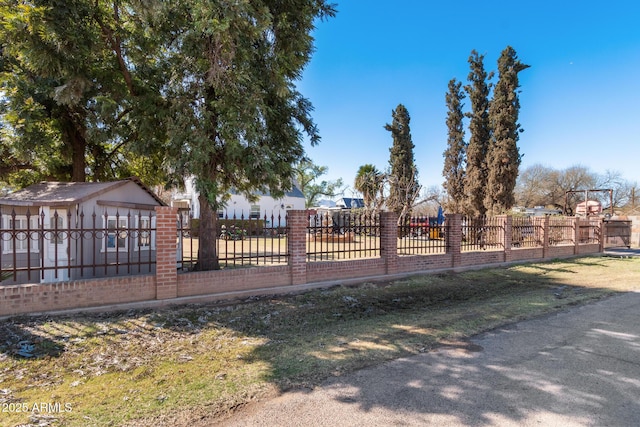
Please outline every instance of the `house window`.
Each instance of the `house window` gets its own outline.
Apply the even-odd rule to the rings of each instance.
[[[260,217],[260,205],[251,205],[250,210],[250,219],[259,219]]]
[[[155,228],[155,219],[148,216],[143,216],[137,217],[136,215],[136,224],[137,222],[136,231],[136,248],[140,250],[147,250],[155,248],[155,236],[153,232]]]
[[[31,252],[38,252],[38,224],[37,217],[32,217],[28,220],[26,215],[3,215],[2,220],[2,250],[6,253],[12,252],[21,253],[25,253],[30,249]]]
[[[128,247],[128,221],[126,217],[109,216],[107,219],[107,226],[105,246],[107,251],[126,251]]]
[[[64,238],[62,231],[64,230],[64,217],[59,215],[55,215],[50,218],[50,229],[55,231],[51,235],[50,243],[56,245],[64,244],[63,240]]]

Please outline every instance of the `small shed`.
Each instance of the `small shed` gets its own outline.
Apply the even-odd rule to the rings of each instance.
[[[2,217],[0,225],[1,246],[0,257],[4,283],[46,282],[63,281],[81,278],[102,277],[120,274],[151,273],[155,264],[155,207],[166,204],[137,178],[108,182],[43,182],[35,184],[0,198],[0,210]]]

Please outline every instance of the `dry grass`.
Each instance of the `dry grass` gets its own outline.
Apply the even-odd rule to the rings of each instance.
[[[11,411],[0,413],[0,426],[21,424],[78,426],[97,425],[188,425],[199,419],[215,420],[251,401],[292,388],[313,387],[326,378],[399,357],[427,351],[451,339],[459,340],[503,324],[541,315],[605,297],[614,293],[639,289],[640,259],[586,258],[449,274],[419,276],[387,284],[366,284],[355,287],[337,287],[294,295],[258,298],[215,305],[180,306],[160,311],[136,311],[56,317],[16,318],[0,323],[0,404]],[[46,411],[33,411],[41,403],[47,403]],[[27,348],[32,358],[17,354]]]

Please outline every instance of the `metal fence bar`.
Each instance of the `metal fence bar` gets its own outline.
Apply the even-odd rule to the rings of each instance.
[[[502,249],[504,246],[504,226],[499,218],[495,217],[490,217],[483,216],[479,217],[463,217],[462,222],[462,236],[461,251],[473,251]]]
[[[600,220],[585,219],[587,220],[578,220],[578,228],[579,244],[595,244],[600,243],[601,239],[600,229],[601,231]]]
[[[286,224],[286,217],[270,215],[265,211],[261,217],[245,217],[244,213],[218,218],[214,233],[220,268],[229,268],[246,266],[273,265],[280,265],[288,263],[288,254]],[[190,271],[194,269],[197,263],[197,254],[200,242],[199,229],[196,225],[197,221],[187,215],[188,210],[182,210],[178,219],[178,247],[183,251],[178,267],[185,271]]]
[[[543,245],[542,239],[543,231],[543,227],[540,221],[536,221],[533,217],[512,217],[512,248],[527,248],[542,247]]]
[[[307,261],[321,261],[376,257],[380,256],[380,226],[379,215],[367,212],[350,212],[336,211],[309,215],[309,224],[307,230]]]
[[[154,215],[151,210],[148,215],[149,225],[147,231],[149,238],[149,246],[143,248],[138,245],[142,236],[140,228],[132,223],[133,216],[131,212],[124,214],[116,213],[115,217],[120,227],[110,231],[107,225],[98,224],[96,213],[92,217],[92,227],[86,227],[84,212],[66,210],[66,214],[53,210],[50,216],[46,216],[44,210],[35,215],[28,208],[25,213],[19,214],[14,211],[4,215],[0,229],[0,259],[2,284],[32,283],[35,273],[39,281],[82,279],[117,275],[152,272],[155,265],[155,258],[151,253],[155,250],[151,242],[155,242],[155,229],[150,223]],[[115,243],[112,251],[108,246],[112,236]],[[134,254],[148,249],[149,254],[146,258],[142,253]],[[106,222],[109,217],[105,212],[104,218]],[[139,219],[144,214],[140,210]]]
[[[559,218],[551,217],[549,221],[549,245],[553,246],[566,245],[571,245],[575,243],[574,241],[575,231],[574,233],[575,219]]]
[[[438,218],[422,217],[411,217],[398,226],[398,255],[434,254],[445,253],[447,248],[447,229],[446,225],[438,223]]]

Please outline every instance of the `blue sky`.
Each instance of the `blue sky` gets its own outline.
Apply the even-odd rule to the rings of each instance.
[[[627,180],[640,182],[640,2],[630,0],[605,2],[564,0],[512,1],[459,1],[399,0],[395,2],[376,0],[337,0],[337,17],[318,23],[314,33],[316,50],[297,88],[315,105],[313,115],[323,139],[317,147],[307,147],[307,153],[314,163],[330,168],[323,179],[342,179],[350,187],[344,196],[350,196],[358,166],[371,162],[381,170],[387,169],[392,138],[383,126],[391,121],[391,112],[400,102],[406,106],[411,116],[411,128],[420,183],[426,187],[442,184],[443,153],[447,140],[445,95],[449,80],[455,78],[466,84],[469,71],[468,57],[473,49],[484,55],[486,71],[496,70],[499,54],[508,44],[515,49],[520,60],[532,67],[520,73],[520,124],[524,130],[519,141],[520,152],[524,155],[521,170],[536,163],[560,169],[575,165],[588,166],[593,172],[620,171]]]

